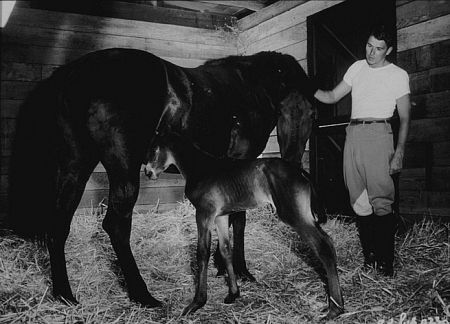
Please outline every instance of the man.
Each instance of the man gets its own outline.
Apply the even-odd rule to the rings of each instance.
[[[351,121],[346,128],[346,139],[344,151],[344,181],[349,191],[350,203],[357,216],[356,222],[363,251],[365,265],[375,267],[381,273],[387,276],[393,276],[394,242],[396,224],[392,208],[395,192],[393,180],[390,175],[401,171],[410,118],[409,78],[405,71],[388,61],[386,57],[392,52],[392,37],[382,24],[372,29],[366,45],[366,58],[355,62],[347,71],[340,83],[332,91],[317,90],[314,96],[321,102],[330,104],[335,103],[351,91],[352,99]],[[390,121],[397,106],[400,123],[397,145],[394,151],[392,131]]]

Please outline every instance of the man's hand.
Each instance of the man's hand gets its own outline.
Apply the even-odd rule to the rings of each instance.
[[[403,155],[404,155],[403,151],[397,150],[396,150],[390,162],[390,169],[389,171],[391,175],[397,173],[401,171],[403,166]]]

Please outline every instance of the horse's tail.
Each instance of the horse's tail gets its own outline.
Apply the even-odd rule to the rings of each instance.
[[[56,119],[58,103],[57,81],[51,78],[39,83],[22,105],[18,115],[15,136],[13,143],[10,163],[9,182],[9,208],[6,223],[7,227],[15,233],[25,237],[43,239],[50,225],[51,215],[55,213],[56,203],[56,179],[57,175],[56,160],[56,147],[55,142],[57,135]]]
[[[327,222],[327,216],[322,201],[319,196],[311,179],[310,174],[303,169],[301,169],[302,175],[304,177],[307,179],[310,185],[311,193],[311,209],[317,220],[318,224],[323,224]]]

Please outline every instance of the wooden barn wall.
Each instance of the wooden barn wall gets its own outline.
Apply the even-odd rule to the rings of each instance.
[[[450,1],[419,1],[403,0],[397,2],[397,27],[398,49],[397,64],[409,72],[412,95],[412,121],[405,155],[405,169],[400,176],[400,211],[404,214],[415,214],[450,215],[450,55]],[[281,1],[237,22],[241,32],[238,38],[238,52],[244,54],[252,54],[262,50],[272,50],[293,55],[307,72],[307,44],[306,17],[336,4],[342,1],[296,1]],[[279,149],[274,131],[263,154],[267,156],[279,155]],[[309,168],[309,152],[306,150],[303,160],[304,167]]]
[[[238,37],[238,52],[241,54],[246,54],[250,55],[262,51],[275,51],[292,55],[307,73],[307,26],[306,21],[307,17],[313,14],[335,5],[343,1],[333,0],[331,1],[281,1],[265,8],[253,14],[243,18],[238,21],[238,27],[241,31]],[[276,129],[271,134],[267,145],[262,155],[266,157],[271,156],[279,156],[279,148],[276,136]],[[303,168],[309,170],[309,141],[302,159]]]
[[[122,47],[146,50],[176,64],[187,67],[194,67],[208,59],[221,57],[238,53],[235,38],[218,30],[179,26],[116,18],[110,18],[42,10],[16,6],[6,27],[1,30],[1,185],[0,189],[1,207],[0,212],[4,215],[7,203],[8,174],[12,140],[14,133],[17,113],[20,105],[31,89],[42,79],[48,77],[55,68],[92,51],[114,47]],[[153,205],[159,201],[168,204],[174,203],[183,197],[183,181],[179,175],[167,175],[157,182],[151,181],[141,175],[141,188],[137,205]],[[80,207],[95,207],[108,195],[108,181],[103,167],[99,164],[88,183]],[[25,204],[27,197],[23,197]]]
[[[400,210],[402,214],[421,215],[433,215],[450,216],[450,1],[443,0],[439,1],[406,1],[398,2],[397,9],[397,31],[398,45],[397,64],[409,73],[412,96],[412,120],[405,155],[405,168],[400,176]]]

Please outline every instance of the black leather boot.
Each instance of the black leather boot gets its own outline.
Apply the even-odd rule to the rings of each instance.
[[[372,214],[368,216],[357,216],[356,220],[356,224],[363,253],[364,259],[364,267],[375,267],[375,233],[374,229],[376,218],[375,214]]]
[[[375,216],[376,223],[375,228],[376,242],[375,251],[375,255],[376,267],[378,272],[386,276],[392,277],[394,273],[393,268],[394,256],[395,234],[397,227],[397,221],[396,216],[392,213],[382,216]]]

